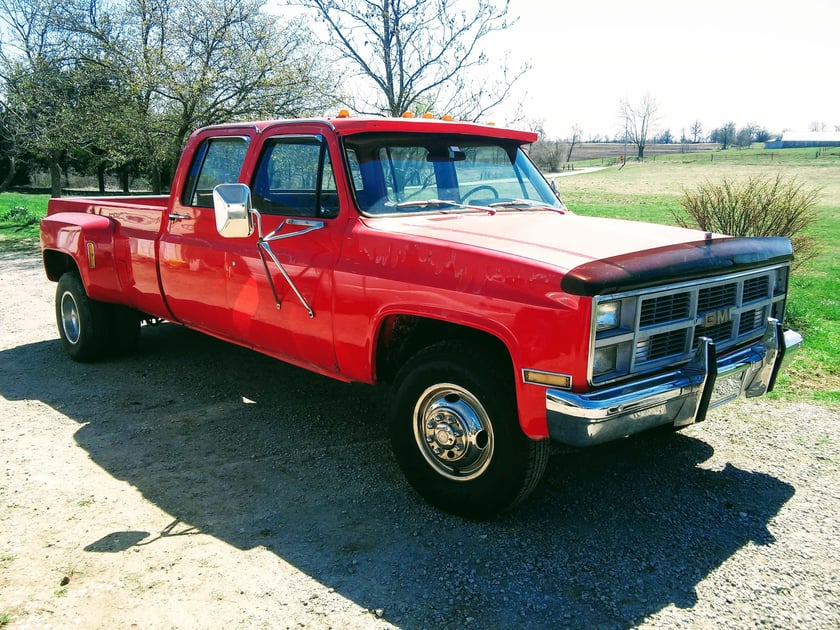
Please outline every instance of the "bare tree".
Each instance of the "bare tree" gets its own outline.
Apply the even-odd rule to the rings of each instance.
[[[723,126],[712,131],[710,135],[710,141],[720,143],[722,151],[726,149],[735,141],[736,135],[736,124],[730,121]]]
[[[575,123],[572,128],[572,132],[569,141],[569,146],[568,151],[566,157],[566,163],[571,162],[572,153],[575,146],[577,144],[580,142],[582,134],[582,130],[579,124]]]
[[[647,93],[638,104],[632,104],[626,100],[620,101],[620,115],[625,126],[626,140],[637,147],[637,156],[640,161],[644,158],[644,152],[650,130],[651,125],[656,122],[659,105],[653,96]]]
[[[737,131],[735,135],[734,143],[737,147],[744,148],[749,148],[752,144],[754,139],[755,131],[752,125],[747,125]]]
[[[702,124],[699,120],[695,120],[690,127],[690,132],[692,135],[692,142],[696,144],[699,142],[702,134]]]
[[[313,10],[328,29],[328,40],[324,43],[332,48],[360,82],[353,94],[345,99],[348,106],[360,113],[399,115],[407,111],[429,111],[433,109],[465,119],[476,120],[509,98],[513,86],[528,66],[511,75],[505,60],[494,74],[498,79],[471,80],[491,60],[480,46],[489,34],[507,29],[512,23],[507,18],[510,0],[475,0],[468,2],[461,0],[288,0],[293,4]]]
[[[563,158],[566,154],[566,143],[560,140],[552,139],[548,139],[541,137],[538,141],[531,145],[529,151],[529,155],[542,171],[546,173],[553,173],[558,172],[561,168]]]

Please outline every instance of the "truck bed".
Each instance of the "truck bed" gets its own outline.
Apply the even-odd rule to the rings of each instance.
[[[169,195],[146,195],[142,196],[103,196],[56,198],[49,200],[48,215],[64,212],[84,212],[109,216],[113,210],[135,209],[140,210],[152,210],[160,212],[168,207],[169,201]]]
[[[123,304],[154,316],[167,317],[168,311],[160,292],[157,253],[157,243],[164,228],[169,204],[169,196],[150,196],[80,197],[56,198],[49,201],[47,217],[42,221],[42,243],[48,275],[56,281],[58,274],[70,268],[68,259],[57,252],[75,252],[74,260],[87,262],[78,269],[92,298],[103,301]],[[79,239],[84,232],[84,240]]]

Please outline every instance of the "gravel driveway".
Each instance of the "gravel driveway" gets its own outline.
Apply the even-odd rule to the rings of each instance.
[[[759,400],[715,410],[708,421],[678,434],[659,433],[580,452],[553,454],[544,480],[529,502],[495,522],[467,522],[425,507],[402,479],[385,439],[382,393],[366,387],[341,384],[169,324],[144,328],[140,351],[132,357],[89,365],[74,364],[63,354],[54,328],[53,291],[36,257],[0,252],[0,627],[163,628],[556,628],[840,627],[840,492],[838,408],[799,402]]]

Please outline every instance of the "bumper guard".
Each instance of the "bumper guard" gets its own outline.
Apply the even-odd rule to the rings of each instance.
[[[549,433],[552,440],[573,446],[582,447],[598,444],[630,435],[661,425],[670,424],[680,427],[703,421],[708,410],[742,396],[749,397],[760,396],[772,390],[777,376],[802,344],[803,338],[798,332],[783,329],[777,320],[770,318],[765,335],[752,345],[717,359],[714,341],[703,336],[692,360],[678,369],[646,378],[582,394],[553,389],[547,390],[546,404]]]

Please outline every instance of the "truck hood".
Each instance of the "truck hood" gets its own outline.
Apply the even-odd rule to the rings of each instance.
[[[467,247],[495,253],[501,256],[529,260],[543,268],[547,267],[564,276],[560,286],[564,291],[573,295],[592,296],[741,271],[772,264],[787,264],[793,255],[789,239],[779,237],[735,238],[694,230],[648,223],[578,216],[569,211],[547,211],[510,212],[370,218],[363,220],[368,227],[418,241],[446,243],[454,250]]]
[[[705,233],[699,231],[648,223],[580,216],[568,211],[530,211],[513,212],[418,215],[398,217],[365,218],[364,223],[373,229],[404,235],[413,239],[431,239],[450,243],[454,246],[468,246],[540,262],[563,273],[585,263],[675,244],[703,240]]]

